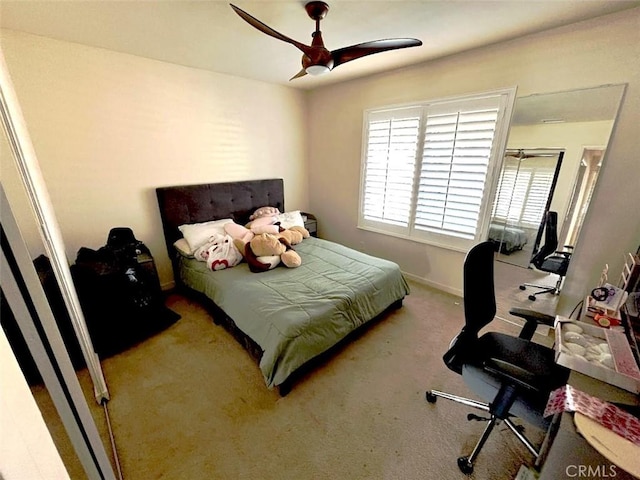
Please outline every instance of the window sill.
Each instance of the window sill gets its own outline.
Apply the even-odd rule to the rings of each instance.
[[[416,243],[424,244],[444,249],[458,252],[466,254],[470,247],[477,242],[473,240],[469,240],[469,246],[467,247],[452,245],[428,239],[411,236],[399,233],[391,232],[373,227],[369,226],[357,225],[357,229],[397,238]]]

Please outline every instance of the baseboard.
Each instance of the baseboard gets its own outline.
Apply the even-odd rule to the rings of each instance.
[[[406,272],[402,272],[404,276],[408,279],[426,286],[431,287],[444,292],[449,293],[458,297],[463,297],[463,293],[461,289],[456,289],[446,285],[431,281],[425,278],[414,275]]]

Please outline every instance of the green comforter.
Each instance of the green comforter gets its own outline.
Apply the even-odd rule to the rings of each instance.
[[[281,265],[267,272],[251,273],[246,263],[220,271],[210,271],[205,263],[181,258],[181,279],[188,286],[207,295],[236,323],[237,327],[256,342],[263,350],[260,367],[268,387],[280,385],[297,368],[334,345],[356,328],[377,316],[393,303],[409,293],[409,288],[396,263],[368,255],[332,242],[310,237],[294,247],[301,257],[302,265],[291,270]]]

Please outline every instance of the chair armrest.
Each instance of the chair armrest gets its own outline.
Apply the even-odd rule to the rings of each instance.
[[[487,372],[507,382],[523,388],[530,391],[536,392],[541,391],[533,385],[536,379],[536,375],[518,366],[503,360],[494,358],[490,358],[485,363],[483,367]]]
[[[550,315],[528,309],[515,307],[509,310],[510,314],[524,319],[526,322],[519,336],[519,337],[527,340],[531,340],[536,329],[537,325],[544,325],[552,327],[554,326],[555,317]]]

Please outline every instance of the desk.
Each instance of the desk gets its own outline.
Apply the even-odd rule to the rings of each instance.
[[[619,480],[633,480],[634,477],[608,460],[592,447],[576,429],[573,413],[564,412],[562,416],[559,430],[550,449],[546,460],[540,472],[539,480],[568,480],[572,479],[589,480],[601,480],[609,478]],[[640,457],[636,456],[635,460],[640,464]]]
[[[620,436],[588,417],[576,412],[574,415],[574,422],[577,430],[590,445],[609,461],[631,474],[640,477],[640,447],[632,442]]]
[[[591,425],[588,418],[584,420],[579,414],[564,412],[561,417],[559,429],[548,452],[547,457],[541,469],[539,480],[558,480],[573,479],[600,480],[604,479],[629,480],[636,478],[613,463],[594,448],[576,428],[576,422],[574,417],[578,416],[578,423],[583,430],[588,432]],[[640,398],[635,394],[605,383],[572,370],[568,383],[577,389],[612,403],[640,406]],[[635,471],[640,465],[640,446],[628,443],[634,448],[635,454],[629,454],[629,459],[633,462],[629,470]],[[604,441],[605,445],[612,440],[605,437]],[[591,441],[596,441],[591,435],[587,434]]]

